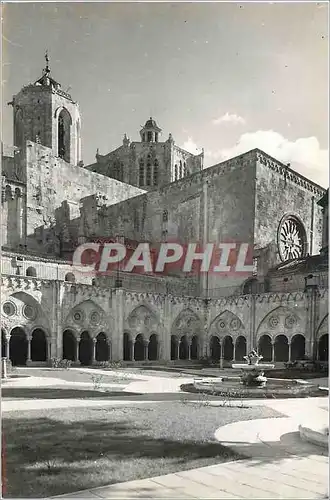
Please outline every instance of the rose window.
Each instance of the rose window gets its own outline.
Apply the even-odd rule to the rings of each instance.
[[[100,315],[97,311],[93,311],[95,312],[92,312],[90,319],[92,324],[96,325],[99,324],[100,320]]]
[[[32,306],[28,305],[25,305],[23,310],[23,314],[26,318],[30,320],[34,319],[36,314],[35,310]]]
[[[7,302],[3,304],[3,311],[7,316],[11,316],[15,315],[16,311],[16,309],[13,303],[11,302]]]
[[[75,321],[79,323],[80,322],[82,321],[83,317],[82,312],[80,311],[76,311],[73,316]]]
[[[303,225],[295,216],[289,216],[284,218],[280,224],[278,232],[278,246],[281,260],[283,261],[300,258],[304,256],[306,252],[306,234]]]

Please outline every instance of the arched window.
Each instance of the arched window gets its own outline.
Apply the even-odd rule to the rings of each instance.
[[[153,133],[150,131],[148,131],[147,134],[147,142],[152,142],[153,137]]]
[[[71,142],[70,131],[72,122],[71,117],[69,113],[66,109],[62,109],[59,115],[58,120],[58,156],[63,159],[67,162],[70,162],[70,148]]]
[[[151,185],[151,164],[149,163],[147,164],[146,179],[146,185],[149,186]]]
[[[163,222],[167,222],[168,220],[168,212],[169,211],[165,210],[163,212]]]
[[[21,109],[18,109],[15,115],[14,126],[15,127],[14,132],[14,145],[19,148],[23,146],[24,138],[24,129],[23,118],[23,114]]]
[[[155,160],[154,164],[153,175],[153,183],[156,187],[158,184],[158,176],[159,172],[158,168],[159,166],[158,160]]]
[[[69,272],[69,274],[68,272],[65,276],[65,281],[68,282],[73,282],[73,283],[75,282],[75,278],[74,274]]]
[[[139,165],[139,186],[144,186],[145,181],[144,178],[144,163],[142,159],[141,158]]]
[[[179,172],[179,179],[183,178],[182,177],[182,162],[180,159]]]
[[[33,267],[28,267],[26,271],[26,276],[35,277],[37,276],[36,269]]]
[[[187,169],[186,162],[184,162],[184,173],[183,171],[185,177],[187,174]]]
[[[174,173],[175,171],[174,180],[176,181],[178,178],[178,169],[177,164],[175,164]]]

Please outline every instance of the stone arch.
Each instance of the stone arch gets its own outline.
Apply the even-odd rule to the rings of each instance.
[[[79,360],[81,364],[86,366],[91,364],[92,363],[93,355],[93,341],[88,331],[83,331],[80,337],[79,348]]]
[[[191,338],[197,336],[200,340],[202,332],[202,323],[200,319],[196,313],[189,308],[185,308],[177,316],[172,325],[171,334],[176,337],[180,339],[187,337],[188,346]],[[180,345],[179,347],[179,353],[180,351]],[[181,345],[181,339],[180,342]]]
[[[227,335],[226,335],[223,340],[222,344],[223,350],[223,359],[226,361],[232,361],[234,356],[233,357],[234,352],[234,348],[233,339],[231,336]]]
[[[62,107],[58,114],[57,119],[57,155],[65,161],[69,163],[71,159],[71,130],[72,120],[71,116],[69,112],[66,108]],[[58,110],[55,111],[56,115]]]
[[[243,295],[256,294],[258,293],[259,284],[257,278],[249,278],[244,282],[243,286],[243,290],[242,291]]]
[[[285,362],[289,361],[289,344],[287,336],[283,334],[280,334],[275,337],[274,348],[274,358],[275,362]]]
[[[132,359],[133,350],[132,349],[132,340],[129,332],[124,332],[123,339],[123,360],[126,361],[131,361]]]
[[[258,352],[262,357],[263,355],[263,361],[272,361],[272,341],[271,337],[267,334],[262,334],[264,335],[261,335],[258,341]]]
[[[304,359],[305,353],[305,337],[301,334],[297,334],[292,337],[291,342],[291,361],[301,360]]]
[[[158,317],[151,307],[143,304],[140,304],[131,311],[126,320],[125,325],[125,329],[131,332],[133,337],[135,337],[139,334],[143,335],[147,338],[153,333],[157,332],[159,329],[159,322]]]
[[[75,334],[69,329],[65,329],[62,335],[62,358],[68,360],[73,361],[77,361],[77,340]]]
[[[328,321],[328,314],[326,314],[319,324],[317,331],[316,338],[318,338],[323,335],[327,333],[328,333],[329,328]]]
[[[171,360],[177,360],[179,356],[178,347],[179,347],[179,343],[178,339],[175,335],[171,335]]]
[[[328,362],[329,360],[329,338],[328,333],[327,333],[320,336],[318,342],[318,360],[321,361]]]
[[[227,336],[234,337],[241,335],[244,331],[244,327],[242,322],[238,316],[229,310],[225,310],[214,318],[210,325],[208,337],[217,336],[221,339],[223,339]]]
[[[190,359],[195,360],[199,359],[199,355],[200,347],[199,339],[198,335],[194,335],[191,340],[190,351]]]
[[[247,342],[245,337],[241,335],[239,336],[238,336],[235,342],[235,360],[240,361],[244,361],[244,356],[246,356],[247,352]]]
[[[47,350],[47,337],[45,331],[41,328],[35,328],[32,333],[31,340],[31,361],[43,362],[47,360],[48,355]]]
[[[134,346],[134,360],[137,361],[144,361],[145,359],[145,342],[144,338],[142,334],[138,334],[135,339]]]
[[[14,146],[19,147],[17,148],[22,148],[24,143],[24,138],[25,134],[24,127],[23,113],[22,108],[18,108],[15,113],[14,118]]]
[[[153,334],[151,334],[149,338],[148,349],[148,360],[153,361],[157,360],[158,359],[158,355],[159,345],[157,336],[154,332]]]
[[[11,331],[10,335],[9,348],[9,357],[11,361],[13,366],[25,366],[26,364],[28,352],[28,341],[27,336],[25,330],[21,327],[14,327]]]
[[[181,360],[185,360],[189,358],[189,347],[188,340],[186,335],[184,335],[180,338],[179,347],[179,359]]]
[[[78,332],[87,331],[90,333],[91,337],[95,337],[100,332],[104,332],[110,340],[113,326],[113,320],[112,316],[106,314],[102,307],[92,300],[90,299],[86,299],[74,306],[68,314],[64,323],[68,329],[74,329]]]
[[[219,337],[214,335],[214,336],[211,337],[210,342],[210,354],[212,361],[220,361],[221,357],[221,343]]]
[[[274,338],[275,335],[280,332],[285,332],[289,338],[295,331],[295,330],[299,324],[299,318],[295,312],[291,308],[280,305],[267,313],[261,321],[257,329],[257,339],[262,335],[267,334]]]
[[[96,336],[95,341],[96,339],[95,348],[95,360],[99,362],[106,361],[110,360],[110,345],[107,337],[105,333],[101,332]]]
[[[26,269],[26,276],[31,277],[36,277],[37,275],[37,273],[35,267],[31,266]]]

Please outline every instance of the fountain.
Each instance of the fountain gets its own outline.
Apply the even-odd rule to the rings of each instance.
[[[258,387],[262,388],[266,386],[267,379],[264,375],[264,371],[273,369],[275,365],[271,364],[264,363],[259,366],[259,361],[263,360],[263,356],[259,355],[254,348],[247,356],[244,356],[244,358],[247,362],[247,364],[232,364],[232,369],[240,369],[242,372],[240,379],[241,383],[245,386],[250,387]]]
[[[301,397],[324,396],[324,392],[311,380],[300,380],[281,378],[283,379],[269,378],[268,382],[264,372],[274,369],[275,365],[270,363],[258,363],[264,358],[254,349],[247,355],[243,357],[248,363],[233,363],[231,368],[242,371],[240,376],[231,375],[218,377],[209,375],[202,378],[196,378],[193,382],[181,385],[181,391],[188,392],[208,394],[225,398],[239,399],[250,398],[286,398]]]

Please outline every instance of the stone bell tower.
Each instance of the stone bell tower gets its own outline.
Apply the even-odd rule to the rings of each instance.
[[[9,104],[13,106],[14,144],[19,150],[24,150],[27,140],[41,144],[52,149],[54,155],[73,165],[77,165],[81,160],[81,123],[78,104],[72,99],[71,95],[61,89],[61,85],[53,79],[49,65],[48,53],[45,54],[46,63],[41,76],[37,81],[22,88]]]

